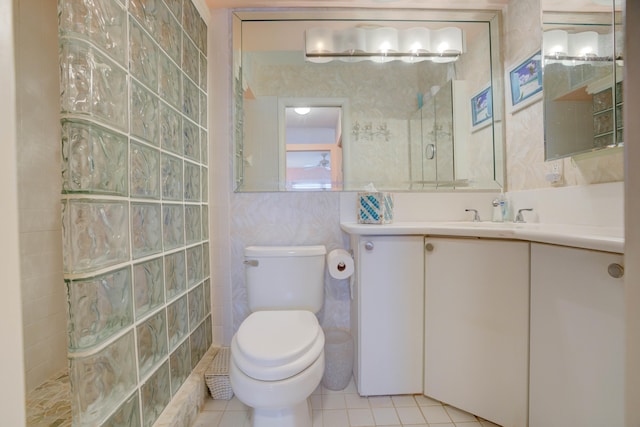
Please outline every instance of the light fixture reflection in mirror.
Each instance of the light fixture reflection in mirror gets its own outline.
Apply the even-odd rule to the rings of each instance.
[[[402,30],[389,27],[358,27],[335,30],[320,27],[305,30],[305,54],[308,61],[323,63],[334,60],[339,60],[351,62],[366,60],[370,60],[378,62],[382,60],[401,60],[407,62],[416,62],[429,60],[440,63],[453,62],[465,51],[464,42],[464,33],[460,28],[450,27],[433,30],[423,27],[415,27]]]
[[[600,46],[604,46],[607,42],[599,40],[603,37],[594,31],[587,31],[570,33],[564,30],[549,30],[543,32],[543,52],[545,59],[561,61],[565,65],[570,66],[575,65],[575,61],[612,61],[613,57],[613,52],[599,52],[602,50]]]

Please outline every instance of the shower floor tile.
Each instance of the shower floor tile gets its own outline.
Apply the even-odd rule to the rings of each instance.
[[[72,419],[70,400],[70,385],[68,373],[64,372],[45,382],[27,394],[26,404],[27,408],[27,427],[70,427]]]

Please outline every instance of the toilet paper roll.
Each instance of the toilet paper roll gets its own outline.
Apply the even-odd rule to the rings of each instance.
[[[336,249],[329,252],[327,256],[327,261],[329,273],[333,278],[340,279],[345,279],[350,277],[354,272],[354,261],[350,253],[343,249]]]

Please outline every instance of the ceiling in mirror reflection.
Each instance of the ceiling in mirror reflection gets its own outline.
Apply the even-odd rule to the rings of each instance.
[[[279,21],[252,21],[251,28],[243,28],[243,34],[247,35],[247,39],[243,39],[243,49],[255,52],[288,51],[305,52],[305,31],[320,27],[335,32],[352,30],[356,27],[382,28],[388,23],[383,20],[358,20],[348,19],[341,21],[317,21],[314,26],[310,26],[311,18],[298,21],[288,21],[286,26],[279,25]],[[479,35],[484,28],[476,23],[462,22],[441,22],[433,21],[426,23],[422,21],[409,19],[400,21],[392,21],[393,28],[397,31],[405,31],[419,26],[434,32],[440,31],[453,26],[460,29],[464,34],[464,38],[468,40]],[[263,35],[262,37],[253,36],[251,32]],[[299,36],[293,38],[291,34],[298,34]],[[264,34],[269,34],[269,37],[264,37]],[[461,42],[464,49],[464,39]],[[439,48],[435,45],[434,50]]]
[[[365,8],[422,9],[426,6],[424,0],[204,0],[210,9],[227,8],[287,8],[291,7],[296,8],[304,7],[315,8],[335,7],[356,8]],[[428,6],[433,9],[456,9],[479,10],[500,10],[508,5],[509,0],[430,0]],[[609,4],[602,0],[541,0],[542,10],[557,11],[603,11]],[[616,0],[617,7],[621,4],[621,0]]]
[[[340,108],[332,107],[314,107],[316,108],[303,107],[308,109],[308,113],[304,114],[297,112],[297,108],[287,108],[285,112],[286,116],[286,127],[303,128],[307,127],[312,128],[335,128],[339,125],[340,115]]]
[[[225,8],[287,8],[291,7],[298,8],[306,7],[311,8],[392,8],[397,9],[414,8],[421,9],[425,7],[425,0],[204,0],[210,9]],[[507,5],[509,0],[429,0],[429,7],[433,9],[456,9],[479,10],[497,10]]]
[[[544,11],[555,11],[578,12],[584,13],[585,12],[605,12],[610,11],[614,3],[617,10],[621,10],[622,0],[541,0],[541,9]]]

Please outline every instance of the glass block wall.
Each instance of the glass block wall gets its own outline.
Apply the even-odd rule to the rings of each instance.
[[[151,426],[211,345],[211,326],[208,219],[207,73],[206,42],[207,27],[191,0],[58,0],[61,97],[64,271],[68,306],[68,350],[74,426]]]

